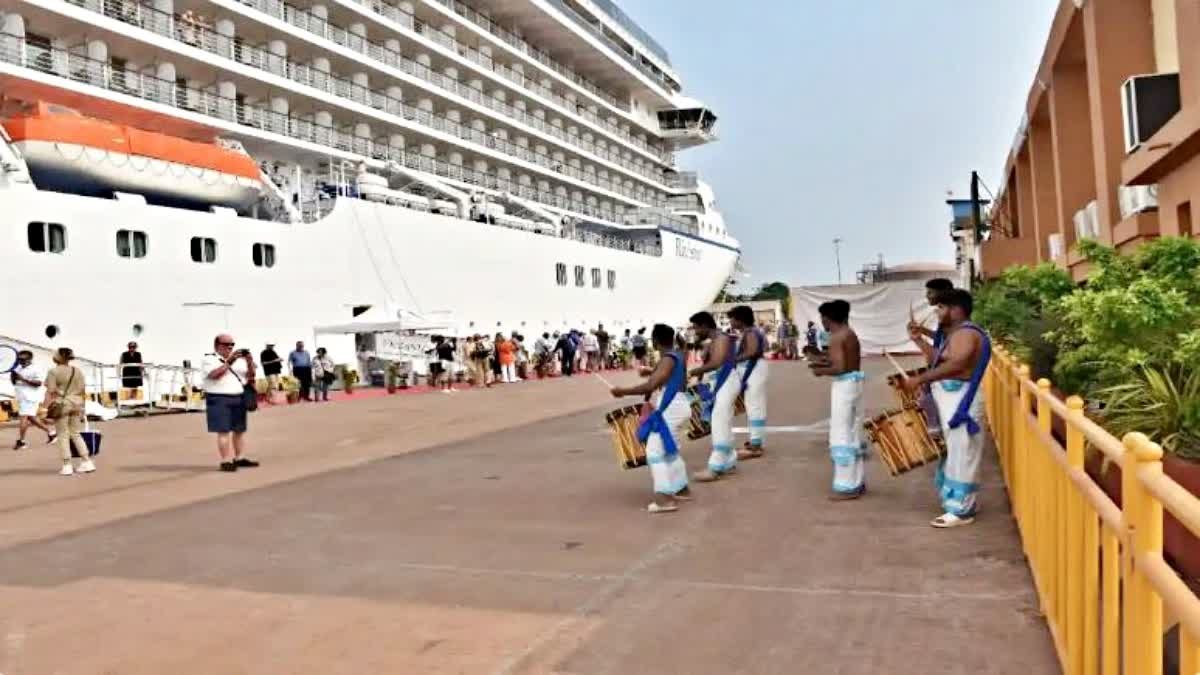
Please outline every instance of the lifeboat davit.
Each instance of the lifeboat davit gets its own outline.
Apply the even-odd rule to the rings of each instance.
[[[260,169],[245,152],[211,143],[198,142],[84,116],[69,108],[40,102],[26,106],[21,112],[0,122],[25,160],[35,185],[40,189],[92,196],[110,197],[116,191],[143,195],[149,203],[194,208],[216,205],[245,210],[259,198],[263,186]]]

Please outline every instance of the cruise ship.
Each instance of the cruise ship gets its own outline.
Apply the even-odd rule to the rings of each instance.
[[[733,272],[740,254],[707,183],[677,165],[677,152],[716,140],[714,112],[685,94],[666,50],[608,0],[0,0],[0,236],[4,237],[0,336],[22,344],[72,346],[79,354],[111,363],[129,340],[138,340],[148,363],[196,362],[218,331],[230,331],[244,347],[318,340],[341,363],[355,360],[352,330],[322,335],[322,326],[437,324],[452,334],[512,332],[530,335],[603,324],[612,333],[664,321],[678,324],[711,301]]]

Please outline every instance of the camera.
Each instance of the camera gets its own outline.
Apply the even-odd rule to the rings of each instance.
[[[246,357],[251,355],[250,349],[240,349],[235,351],[235,355],[241,357]]]

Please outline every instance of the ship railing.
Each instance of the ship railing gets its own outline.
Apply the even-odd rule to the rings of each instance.
[[[573,114],[589,121],[629,144],[635,146],[659,160],[670,165],[674,164],[674,153],[655,147],[609,120],[604,119],[583,107],[572,103],[535,81],[504,67],[436,28],[429,27],[412,16],[388,5],[375,2],[359,2],[366,7],[418,33],[476,63],[487,67],[508,79],[556,103],[569,115]],[[243,4],[281,19],[321,37],[326,38],[390,65],[402,64],[404,72],[429,80],[425,72],[433,72],[427,67],[403,57],[382,45],[372,42],[303,11],[276,0],[238,0]],[[380,7],[389,7],[391,11],[380,11]]]
[[[156,33],[235,61],[353,101],[369,105],[373,101],[387,102],[391,97],[337,76],[291,60],[237,38],[222,35],[205,25],[200,18],[186,15],[176,16],[134,3],[117,0],[71,0],[74,4],[144,28]],[[661,172],[627,159],[616,149],[603,148],[544,120],[482,94],[477,90],[415,61],[410,60],[375,43],[367,42],[354,33],[321,23],[323,36],[390,65],[400,65],[403,71],[529,125],[562,141],[617,165],[630,172],[660,184],[664,182]],[[564,108],[569,108],[569,102],[546,89],[540,93],[553,98]],[[446,37],[445,33],[429,28],[418,21],[417,26],[427,32]],[[385,104],[373,107],[395,109],[399,106]],[[129,6],[139,7],[136,12],[128,11]]]
[[[113,86],[108,63],[61,50],[51,50],[50,69],[38,68],[53,74],[170,105],[216,118],[289,137],[378,159],[384,149],[370,139],[300,118],[221,96],[214,85],[205,89],[198,89],[139,73],[124,73],[119,87]],[[615,218],[613,212],[542,189],[534,190],[526,185],[522,196],[564,209],[608,220]],[[519,183],[496,177],[464,167],[453,168],[456,176],[469,171],[478,185],[497,185],[497,189],[516,192]],[[23,39],[3,41],[3,60],[21,65],[27,65]],[[450,164],[436,158],[420,157],[421,169],[437,175],[448,176]],[[62,61],[66,63],[65,72],[58,72],[54,65]],[[405,107],[406,112],[429,113]],[[45,64],[38,60],[33,67]]]
[[[121,21],[275,74],[291,73],[291,63],[284,57],[246,43],[239,38],[218,33],[203,18],[189,11],[181,15],[173,15],[140,3],[123,0],[67,0],[73,4]],[[407,59],[379,44],[313,15],[296,9],[277,0],[240,0],[245,4],[283,19],[294,25],[394,67],[399,66],[406,72],[458,93],[464,87],[456,80],[452,80],[423,65]],[[466,45],[456,42],[444,32],[432,28],[394,7],[379,2],[363,3],[374,11],[413,29],[461,55],[469,55],[474,62],[491,67],[492,61]],[[654,180],[662,180],[654,172],[622,159],[620,154],[569,139],[559,130],[539,122],[538,128],[590,151]],[[628,142],[665,161],[672,158],[576,104],[574,113],[594,123],[605,126]],[[572,104],[551,90],[521,76],[521,83],[570,112]],[[518,117],[512,111],[501,108],[507,115]]]
[[[203,409],[202,399],[198,394],[204,376],[199,369],[189,367],[149,363],[140,364],[143,383],[136,391],[123,389],[122,372],[134,376],[136,365],[107,363],[76,355],[71,363],[84,373],[86,398],[119,414],[137,410],[148,411],[159,409],[190,411]],[[34,361],[48,368],[57,347],[30,342],[6,336],[0,336],[0,343],[21,350],[30,350],[34,355]],[[11,397],[11,381],[3,377],[0,381],[0,396]],[[89,408],[88,415],[101,412]]]

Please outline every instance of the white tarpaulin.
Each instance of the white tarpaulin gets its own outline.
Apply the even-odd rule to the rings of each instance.
[[[882,354],[885,349],[890,353],[918,353],[917,347],[908,339],[907,328],[911,312],[928,327],[933,327],[936,321],[925,297],[924,281],[914,281],[861,285],[795,287],[791,289],[793,318],[802,332],[808,321],[813,321],[820,328],[819,305],[829,301],[841,299],[851,304],[850,324],[858,336],[865,354]]]

